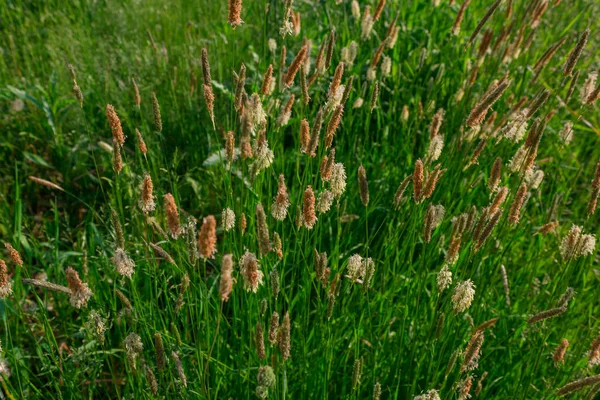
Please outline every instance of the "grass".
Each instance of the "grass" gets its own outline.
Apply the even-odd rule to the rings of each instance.
[[[600,372],[588,359],[593,340],[600,335],[599,272],[597,252],[569,260],[561,256],[560,246],[574,223],[590,234],[598,235],[598,214],[587,214],[596,164],[600,158],[598,105],[581,105],[580,92],[589,73],[598,70],[598,3],[582,0],[551,1],[536,30],[531,28],[532,2],[515,0],[510,17],[503,1],[470,48],[464,45],[492,2],[471,2],[457,36],[449,34],[461,4],[388,0],[369,38],[361,40],[361,23],[352,15],[350,1],[295,1],[292,8],[301,14],[301,34],[281,37],[284,1],[244,1],[242,13],[244,24],[234,30],[227,24],[227,2],[189,1],[0,1],[0,241],[11,243],[25,261],[21,267],[11,261],[7,250],[0,255],[7,264],[13,293],[0,301],[3,398],[256,398],[260,366],[272,366],[276,380],[268,390],[269,399],[371,398],[378,382],[384,399],[411,399],[434,388],[442,399],[459,398],[460,384],[472,376],[471,396],[492,399],[556,398],[558,387]],[[309,87],[310,103],[303,104],[299,73],[291,88],[260,96],[267,115],[266,138],[274,157],[271,165],[253,177],[250,159],[238,159],[230,166],[223,158],[224,132],[233,131],[239,147],[243,127],[235,107],[235,73],[245,64],[247,96],[260,91],[264,72],[271,63],[278,80],[282,45],[287,47],[286,67],[290,65],[306,38],[312,41],[311,76],[320,44],[334,28],[336,37],[331,66]],[[352,75],[355,81],[333,142],[337,161],[345,166],[348,187],[327,213],[318,214],[314,229],[297,228],[295,221],[306,188],[311,185],[317,197],[330,186],[319,174],[321,159],[328,154],[323,141],[329,117],[325,118],[316,158],[300,152],[300,124],[305,117],[312,128],[318,109],[326,104],[330,82],[342,52],[354,40],[359,46],[355,62],[345,66],[342,84]],[[529,188],[518,223],[509,223],[509,211],[525,175],[507,166],[522,143],[493,137],[520,98],[534,99],[545,88],[551,96],[529,122],[548,116],[535,163],[545,176],[539,188]],[[458,260],[449,266],[454,283],[441,292],[435,284],[454,236],[452,217],[488,206],[493,196],[488,187],[493,162],[502,158],[501,184],[510,190],[497,224],[476,252],[474,235],[464,228]],[[431,121],[438,109],[446,110],[440,132],[446,145],[437,161],[424,165],[428,172],[438,163],[443,172],[431,197],[416,203],[411,182],[399,206],[393,202],[398,186],[428,154]],[[197,231],[209,214],[217,219],[217,254],[212,258],[194,260],[195,239],[164,237],[148,218],[167,231],[164,194],[173,194],[183,227],[193,217]],[[22,279],[36,278],[66,286],[66,268],[72,267],[94,294],[80,310],[69,304],[69,295],[25,284]],[[490,86],[507,72],[512,83],[488,113],[481,132],[470,130],[464,122]],[[382,54],[391,59],[391,74],[367,81],[368,67],[395,16],[400,28],[396,45]],[[106,104],[113,104],[126,134],[121,174],[114,171],[110,128],[105,115]],[[272,313],[291,317],[291,357],[266,340]],[[586,27],[592,32],[575,69],[580,72],[572,98],[564,101],[571,80],[562,76],[563,65]],[[273,251],[260,257],[256,204],[264,205],[271,241],[276,231],[282,242],[282,259]],[[256,254],[265,280],[255,293],[245,290],[239,262],[246,250]],[[467,372],[460,369],[476,326],[497,317],[498,321],[485,331],[477,368]],[[112,260],[120,239],[110,211],[115,210],[135,272],[130,280],[119,275]],[[203,98],[201,48],[208,49],[215,100],[215,129]],[[354,253],[373,260],[375,271],[369,286],[349,276],[348,261]],[[284,175],[291,203],[286,220],[278,221],[271,215],[279,174]],[[455,312],[452,299],[457,283],[470,279],[475,285],[474,301],[465,312]],[[146,172],[152,178],[157,209],[146,216],[139,207],[140,185]],[[219,296],[222,258],[233,254],[233,292],[225,303]],[[569,286],[576,291],[564,314],[530,325],[529,316],[556,307]],[[445,207],[445,215],[426,243],[423,222],[431,204]],[[226,207],[247,218],[247,231],[222,229],[222,212]],[[565,42],[534,82],[534,65],[544,52],[564,36]],[[131,334],[139,335],[143,348],[133,369],[123,341]],[[314,251],[325,252],[330,273],[322,285],[315,270]],[[279,128],[276,118],[292,92],[296,98],[289,123]],[[369,192],[368,205],[361,203],[357,170],[365,167]],[[85,101],[79,106],[67,64],[73,64]],[[551,356],[564,337],[570,343],[562,363],[554,363]],[[257,325],[264,330],[266,359],[260,359],[255,340]],[[151,93],[160,102],[162,132],[155,130]],[[575,125],[571,144],[562,143],[559,133],[567,121]],[[150,244],[159,244],[173,259],[175,265],[156,255]],[[482,58],[477,55],[483,36],[491,35],[490,49]],[[149,150],[144,156],[136,143],[136,127],[142,134]],[[556,220],[560,225],[550,234],[536,234],[542,226]],[[58,191],[28,179],[31,175],[62,186]],[[508,306],[500,267],[504,266],[511,291]],[[593,398],[598,385],[581,389],[575,396]],[[172,352],[179,354],[188,385],[184,385]],[[486,145],[473,166],[468,161],[485,137]],[[132,78],[140,85],[141,106],[135,106]],[[370,106],[376,80],[380,87],[374,110]],[[272,276],[279,277],[280,293],[274,297]],[[168,361],[162,366],[158,332]],[[158,387],[155,394],[147,371],[151,370]],[[107,329],[100,335],[95,329],[100,319]],[[269,50],[269,38],[276,39],[277,51]],[[361,108],[352,107],[360,97],[365,101]]]

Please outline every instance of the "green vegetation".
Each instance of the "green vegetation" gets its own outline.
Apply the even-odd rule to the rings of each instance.
[[[487,399],[553,399],[572,388],[566,384],[586,378],[575,386],[574,398],[593,398],[600,389],[600,267],[594,239],[600,231],[595,205],[600,189],[599,117],[594,74],[598,71],[599,4],[592,0],[539,0],[471,1],[457,32],[452,29],[462,4],[446,1],[387,0],[378,16],[378,0],[355,2],[349,0],[243,1],[240,26],[229,25],[227,1],[55,1],[0,0],[0,242],[11,245],[0,249],[0,342],[0,398],[64,398],[359,399],[438,399],[464,399],[469,396]],[[477,34],[476,27],[493,4],[498,6]],[[262,83],[271,64],[274,87]],[[306,73],[309,99],[307,104],[301,82]],[[210,82],[206,80],[205,49],[210,65]],[[136,128],[148,147],[143,154]],[[280,328],[271,329],[276,312]],[[286,20],[291,32],[282,37]]]

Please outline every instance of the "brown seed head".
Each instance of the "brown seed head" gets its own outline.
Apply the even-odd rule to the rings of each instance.
[[[9,296],[12,292],[11,281],[10,283],[6,262],[0,259],[0,297],[3,298]]]
[[[6,242],[4,244],[5,247],[9,253],[9,257],[11,258],[12,262],[16,264],[17,265],[22,266],[23,262],[19,253],[10,243]]]
[[[451,32],[454,36],[458,35],[460,31],[460,26],[464,17],[465,12],[470,3],[471,0],[464,0],[455,19]]]
[[[242,213],[240,216],[239,224],[238,224],[240,231],[243,237],[247,226],[247,222],[245,214],[246,213]]]
[[[282,222],[287,216],[288,209],[290,204],[287,189],[285,182],[285,178],[283,174],[280,174],[278,180],[278,187],[276,196],[273,204],[271,208],[271,213],[274,218]]]
[[[206,48],[202,48],[201,55],[202,53],[202,61],[203,81],[204,85],[211,86],[212,82],[211,78],[210,67],[207,50]]]
[[[292,62],[284,78],[284,83],[287,87],[291,86],[296,75],[303,62],[307,52],[307,47],[305,44],[298,53]]]
[[[368,205],[369,201],[369,194],[368,183],[365,168],[361,165],[358,169],[358,179],[360,195],[361,201],[365,207]]]
[[[73,307],[78,308],[85,307],[89,299],[93,293],[89,288],[87,284],[83,283],[80,279],[78,273],[73,268],[68,267],[65,272],[68,284],[68,286],[71,291],[70,298],[70,302]]]
[[[336,151],[333,147],[330,151],[329,156],[324,156],[322,160],[320,170],[321,174],[321,178],[326,182],[330,180],[335,162],[335,157]]]
[[[303,197],[303,207],[302,212],[303,224],[308,230],[312,229],[314,225],[317,220],[315,212],[315,198],[312,186],[309,185],[305,191]]]
[[[107,104],[106,109],[106,116],[112,132],[113,137],[113,141],[117,143],[120,147],[124,145],[125,139],[122,129],[120,120],[114,108],[111,104]]]
[[[530,325],[547,319],[555,317],[562,314],[567,311],[567,307],[566,306],[562,306],[562,307],[555,308],[543,311],[532,316],[527,322]]]
[[[267,254],[271,250],[271,246],[269,232],[265,213],[262,204],[258,203],[256,207],[256,220],[257,234],[259,242],[260,255],[262,256]]]
[[[113,139],[113,168],[118,175],[121,172],[123,167],[123,163],[121,154],[120,150],[121,146],[119,145],[118,141]]]
[[[139,108],[141,103],[141,98],[138,85],[137,84],[134,78],[132,76],[132,81],[134,92],[134,102]]]
[[[279,347],[282,354],[283,361],[285,361],[290,357],[291,345],[291,324],[290,319],[289,312],[286,312],[280,329],[279,336]]]
[[[273,312],[273,313],[270,320],[270,326],[268,334],[268,340],[271,345],[275,345],[278,341],[279,319],[279,315],[277,312]]]
[[[167,218],[167,222],[172,239],[177,239],[181,231],[179,220],[179,213],[173,195],[169,193],[164,195],[164,205]]]
[[[152,95],[152,104],[154,119],[154,125],[157,132],[162,132],[162,121],[160,108],[155,92],[153,92]]]
[[[332,29],[328,39],[326,56],[325,63],[325,68],[328,69],[330,68],[332,60],[334,48],[336,37],[336,33],[334,29]]]
[[[415,202],[419,203],[422,199],[423,194],[424,168],[421,159],[418,159],[415,164],[414,170],[412,175],[414,195]]]
[[[527,185],[523,182],[522,182],[516,194],[510,209],[508,221],[513,225],[519,223],[521,209],[523,205],[526,198],[527,192]]]
[[[563,70],[563,76],[572,76],[573,71],[577,62],[580,57],[587,42],[590,31],[589,29],[586,29],[581,36],[578,42],[569,55],[569,56],[565,63]]]
[[[381,15],[383,10],[386,3],[386,0],[380,0],[379,3],[378,3],[373,15],[373,22],[377,21]]]
[[[560,343],[557,347],[553,355],[553,360],[555,364],[559,364],[564,362],[564,357],[569,344],[568,340],[563,338]]]
[[[264,360],[266,357],[265,350],[264,337],[262,325],[259,321],[256,325],[255,337],[255,341],[257,353],[257,355],[260,360]]]
[[[340,62],[336,68],[335,71],[334,76],[331,82],[329,87],[328,98],[331,99],[334,97],[340,85],[341,81],[344,71],[344,63]]]
[[[153,184],[150,174],[146,173],[143,180],[142,185],[142,194],[141,199],[139,205],[144,213],[148,213],[154,211],[155,207],[154,197],[153,192]]]
[[[268,94],[270,92],[272,77],[273,72],[273,68],[272,64],[270,64],[265,73],[263,77],[263,79],[261,89],[261,94],[264,95]]]
[[[467,371],[477,368],[480,350],[484,340],[484,334],[482,330],[478,330],[471,338],[466,347],[464,354],[464,359],[460,369],[461,373]]]
[[[207,217],[203,218],[203,222],[198,235],[198,247],[201,255],[205,258],[214,258],[214,254],[216,253],[216,245],[217,241],[216,230],[216,219],[212,214]]]
[[[339,104],[336,108],[332,116],[331,117],[326,129],[325,144],[326,149],[329,149],[331,147],[335,133],[340,123],[344,108],[342,104]]]
[[[219,292],[221,301],[228,301],[233,285],[232,271],[233,269],[233,258],[232,254],[227,254],[223,256],[221,268],[221,274]]]
[[[135,129],[137,138],[138,146],[139,149],[142,154],[145,155],[147,154],[147,147],[142,135],[140,131],[137,128]]]
[[[492,193],[496,191],[501,178],[502,160],[500,157],[497,157],[493,165],[490,173],[490,177],[488,181],[488,187]]]
[[[308,155],[311,157],[316,157],[316,151],[319,143],[320,131],[322,126],[324,115],[324,110],[322,107],[317,113],[311,134],[309,143],[308,148]]]
[[[491,7],[488,10],[475,29],[469,39],[468,42],[465,47],[469,47],[474,41],[478,34],[481,30],[485,24],[493,14],[494,12],[498,7],[502,1],[503,0],[497,0],[497,1],[493,3]]]
[[[241,18],[242,0],[229,0],[228,15],[228,21],[231,26],[235,29],[235,27],[240,26],[243,22]]]

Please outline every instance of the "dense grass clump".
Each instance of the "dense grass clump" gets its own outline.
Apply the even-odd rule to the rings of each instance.
[[[592,400],[600,390],[600,270],[596,243],[600,189],[598,50],[598,2],[585,0],[411,1],[388,0],[352,1],[46,1],[0,0],[0,317],[0,389],[2,398],[409,399],[538,399],[569,395]]]

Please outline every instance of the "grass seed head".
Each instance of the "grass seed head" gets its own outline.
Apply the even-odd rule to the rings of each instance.
[[[214,216],[210,215],[202,219],[204,220],[198,234],[198,246],[201,256],[205,258],[214,258],[214,255],[217,251],[216,246],[217,242],[216,227],[216,220]]]
[[[79,277],[78,273],[73,268],[68,267],[65,272],[68,284],[68,286],[71,291],[70,298],[70,302],[72,306],[78,309],[87,305],[87,303],[93,294],[86,283],[83,283]]]
[[[270,319],[270,323],[269,327],[268,338],[269,343],[273,346],[278,342],[279,320],[280,318],[278,313],[274,311]]]
[[[233,266],[233,254],[227,254],[223,256],[221,267],[221,274],[219,290],[219,294],[222,301],[228,301],[230,295],[233,287],[233,280],[232,276]]]
[[[172,238],[177,239],[181,233],[181,229],[179,219],[179,213],[173,196],[170,192],[164,195],[164,205],[167,218],[167,223]]]
[[[13,263],[19,266],[23,266],[23,262],[21,257],[19,253],[10,243],[6,242],[5,241],[4,245],[7,250],[9,254],[9,256]]]
[[[302,217],[303,221],[303,225],[309,230],[313,228],[317,220],[315,212],[315,198],[312,186],[309,185],[305,191],[303,196]]]
[[[240,272],[244,280],[244,286],[247,291],[257,292],[259,287],[263,284],[263,280],[264,274],[259,268],[259,264],[257,258],[252,252],[246,251],[240,260],[240,264],[241,268]]]
[[[229,0],[228,5],[228,22],[234,29],[238,26],[240,26],[243,22],[241,18],[242,4],[242,0]]]
[[[0,260],[0,298],[4,298],[12,294],[12,284],[9,278],[7,266],[4,260]]]
[[[572,76],[572,74],[576,64],[580,57],[587,42],[590,33],[590,29],[586,29],[582,34],[579,40],[574,48],[573,48],[568,57],[563,68],[563,76]]]
[[[120,120],[114,108],[111,104],[106,104],[106,116],[112,131],[113,141],[116,142],[121,148],[124,144],[125,140]]]
[[[454,311],[457,313],[461,313],[469,309],[471,305],[475,295],[475,286],[471,280],[468,280],[459,282],[456,286],[451,299],[453,304]]]
[[[152,92],[152,104],[154,120],[154,126],[156,131],[158,132],[162,132],[162,120],[160,108],[157,97],[155,92]]]

